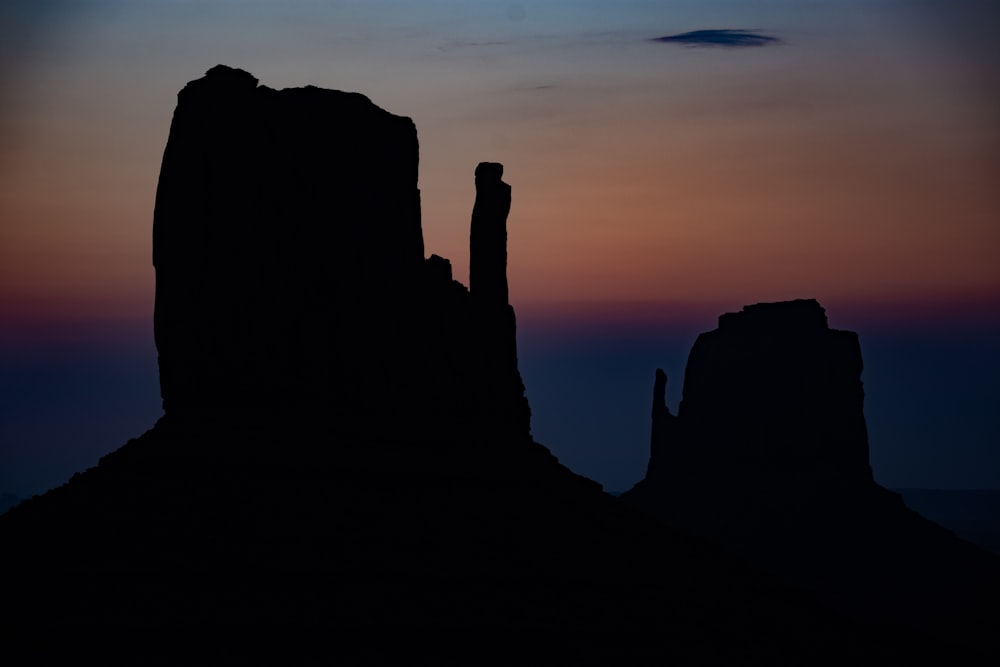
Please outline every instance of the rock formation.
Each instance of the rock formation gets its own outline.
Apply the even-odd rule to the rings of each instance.
[[[863,406],[862,358],[856,333],[829,329],[823,308],[814,299],[788,302],[757,304],[720,317],[718,330],[699,335],[690,353],[678,417],[674,418],[663,403],[666,376],[658,370],[654,395],[650,477],[662,476],[671,487],[687,478],[691,484],[702,485],[689,477],[691,471],[712,470],[718,484],[729,487],[772,489],[778,498],[790,484],[799,487],[801,493],[827,494],[835,486],[863,487],[872,483]]]
[[[155,335],[160,359],[161,390],[166,411],[259,406],[334,393],[338,402],[353,403],[375,376],[383,387],[405,318],[399,309],[423,262],[417,170],[418,154],[416,131],[411,120],[384,112],[362,95],[309,88],[276,91],[257,84],[257,79],[244,71],[218,66],[181,90],[163,159],[154,211],[153,260],[156,271]],[[349,378],[358,385],[349,390],[334,378]]]
[[[502,164],[485,162],[478,165],[475,174],[477,196],[473,211],[470,238],[470,290],[474,299],[502,307],[508,303],[506,271],[506,246],[507,242],[506,223],[511,201],[511,187],[502,181],[503,169]]]
[[[479,163],[475,173],[476,198],[473,210],[470,234],[470,291],[478,339],[485,342],[477,374],[492,381],[479,383],[480,403],[488,410],[482,415],[485,422],[504,426],[493,431],[493,438],[505,440],[530,430],[530,410],[524,395],[524,387],[517,368],[515,312],[508,303],[507,264],[507,238],[506,223],[511,201],[511,187],[502,181],[503,167],[500,163]]]
[[[873,621],[905,620],[929,628],[950,624],[952,633],[966,633],[968,616],[997,590],[998,561],[905,508],[897,495],[875,484],[868,458],[868,438],[863,411],[862,356],[856,333],[829,329],[824,310],[814,299],[788,302],[756,304],[720,317],[718,329],[700,335],[690,351],[678,415],[672,415],[664,402],[666,375],[657,369],[654,389],[650,462],[645,478],[622,496],[624,501],[652,512],[665,521],[717,541],[743,557],[849,613]]]
[[[32,663],[57,664],[121,657],[130,664],[885,664],[889,659],[955,661],[949,648],[902,631],[885,634],[843,619],[703,541],[644,517],[562,466],[529,436],[529,411],[517,367],[514,314],[507,301],[505,223],[511,199],[499,165],[484,163],[477,170],[471,240],[471,292],[452,278],[447,259],[423,256],[416,182],[417,142],[411,121],[384,112],[359,95],[310,88],[276,91],[260,86],[248,73],[219,66],[181,92],[164,158],[155,211],[156,332],[165,415],[154,427],[63,485],[0,515],[0,571],[5,575],[0,660],[20,647],[30,648]]]
[[[491,416],[485,434],[526,439],[529,432],[527,405],[517,369],[515,323],[506,294],[506,224],[511,188],[500,180],[502,165],[484,162],[476,170],[477,199],[473,215],[471,254],[473,296],[451,277],[449,262],[435,255],[425,261],[417,180],[418,141],[412,120],[383,111],[362,95],[309,87],[277,91],[260,85],[251,74],[219,65],[181,90],[163,159],[155,206],[153,259],[156,270],[155,331],[164,408],[168,416],[297,407],[322,408],[341,430],[368,432],[373,426],[403,432],[409,437],[456,437]]]

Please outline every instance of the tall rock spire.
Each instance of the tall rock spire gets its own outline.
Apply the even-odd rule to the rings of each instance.
[[[473,298],[483,303],[502,306],[508,304],[508,289],[506,273],[507,253],[507,236],[506,225],[511,203],[511,186],[502,181],[503,164],[482,161],[475,170],[476,198],[472,216],[470,236],[470,291]]]
[[[496,424],[491,437],[501,440],[524,437],[530,430],[530,409],[524,394],[524,386],[518,370],[516,339],[516,320],[514,310],[509,304],[508,286],[506,274],[507,252],[507,222],[511,201],[511,187],[502,180],[503,164],[491,162],[480,162],[475,170],[476,198],[472,215],[470,234],[470,292],[477,332],[476,337],[480,348],[478,374],[491,381],[475,383],[484,422]]]
[[[670,448],[673,444],[674,437],[675,416],[671,414],[665,400],[667,377],[663,369],[656,368],[651,416],[651,431],[650,454],[647,470],[647,477],[656,475],[656,469],[660,466],[663,459],[669,459],[670,453]]]

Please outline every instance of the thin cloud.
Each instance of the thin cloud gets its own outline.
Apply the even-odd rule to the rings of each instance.
[[[654,38],[650,41],[669,43],[677,43],[689,46],[704,46],[729,48],[738,47],[754,47],[780,43],[779,39],[772,36],[761,34],[757,31],[729,29],[707,29],[687,32],[673,35]]]
[[[510,45],[512,41],[506,40],[480,41],[467,41],[457,40],[438,46],[438,51],[445,52],[449,52],[454,50],[473,49],[488,47],[501,47]]]

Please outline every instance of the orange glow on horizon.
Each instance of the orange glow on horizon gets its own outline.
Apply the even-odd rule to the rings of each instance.
[[[221,30],[230,20],[221,8],[179,50],[160,24],[185,25],[186,9],[163,5],[160,14],[122,13],[119,24],[95,21],[44,59],[25,61],[17,94],[0,116],[0,305],[4,322],[56,321],[81,317],[130,317],[152,312],[151,223],[157,175],[177,89],[219,61],[247,68],[272,88],[313,84],[362,92],[393,113],[411,115],[418,126],[425,249],[452,260],[455,277],[466,283],[474,166],[484,160],[504,162],[513,193],[508,251],[511,300],[520,311],[539,311],[557,304],[645,303],[738,304],[806,297],[837,303],[926,303],[929,310],[965,295],[1000,293],[1000,135],[983,84],[951,53],[932,51],[920,35],[907,33],[892,13],[856,17],[815,8],[814,22],[780,19],[792,38],[783,46],[738,51],[672,48],[647,41],[648,18],[622,19],[608,35],[562,26],[566,16],[552,17],[551,32],[513,33],[483,44],[459,42],[429,14],[420,16],[426,32],[394,42],[354,39],[356,25],[375,35],[379,17],[335,27],[354,41],[322,41],[323,47],[270,49],[282,43],[262,8],[251,26],[259,51]],[[527,25],[487,26],[481,30],[528,30]],[[108,40],[127,24],[129,40]]]

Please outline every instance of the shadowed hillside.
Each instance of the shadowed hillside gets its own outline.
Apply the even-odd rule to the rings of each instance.
[[[907,506],[927,518],[953,531],[956,535],[1000,556],[1000,490],[959,490],[904,488],[893,490],[900,495]]]

